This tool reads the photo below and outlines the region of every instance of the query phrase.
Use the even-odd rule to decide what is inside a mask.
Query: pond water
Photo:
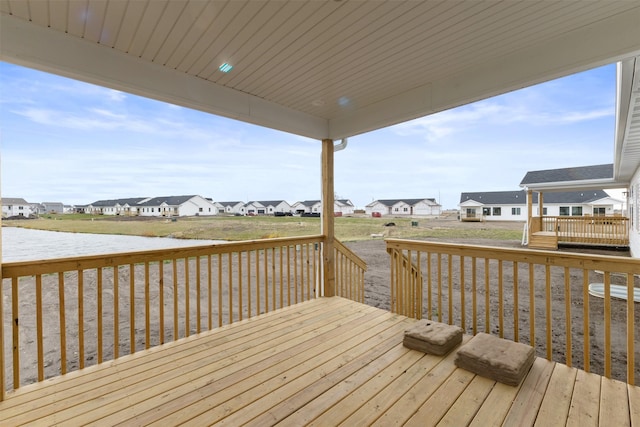
[[[27,229],[15,227],[2,227],[2,262],[23,261],[115,253],[160,249],[213,244],[224,242],[220,240],[194,240],[132,236],[58,232]]]

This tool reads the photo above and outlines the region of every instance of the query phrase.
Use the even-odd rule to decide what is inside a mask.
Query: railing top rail
[[[551,251],[515,248],[508,248],[478,245],[395,239],[385,239],[388,248],[399,250],[403,249],[482,258],[495,258],[510,261],[568,267],[621,272],[619,273],[640,274],[640,259],[617,256],[571,253]]]
[[[90,269],[148,262],[218,254],[266,249],[279,246],[312,243],[321,243],[325,238],[321,235],[305,236],[241,241],[237,242],[225,242],[208,245],[121,253],[115,253],[44,260],[11,262],[2,264],[2,279],[39,274],[48,274],[68,271]]]
[[[350,260],[363,270],[366,271],[367,267],[366,263],[357,255],[340,241],[335,238],[334,243],[335,248],[340,250],[340,251],[348,256]]]

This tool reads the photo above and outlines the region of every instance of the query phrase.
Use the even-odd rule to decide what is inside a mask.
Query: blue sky
[[[0,138],[2,197],[21,197],[30,202],[60,201],[66,204],[84,204],[103,199],[149,196],[197,194],[219,201],[280,200],[295,201],[320,198],[320,142],[119,92],[0,62]],[[585,72],[348,139],[348,148],[335,154],[335,191],[338,196],[351,199],[359,208],[376,199],[436,197],[445,208],[456,208],[461,192],[517,190],[526,171],[608,163],[612,163],[615,113],[615,64]]]

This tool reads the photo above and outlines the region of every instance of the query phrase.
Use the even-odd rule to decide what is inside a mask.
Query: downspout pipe
[[[340,151],[346,148],[348,143],[348,139],[347,138],[343,138],[339,144],[334,145],[333,150],[335,152]]]

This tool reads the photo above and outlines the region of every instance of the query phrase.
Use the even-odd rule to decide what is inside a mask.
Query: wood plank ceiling
[[[255,1],[233,0],[0,0],[2,46],[0,59],[8,61],[313,138],[343,138],[628,57],[640,54],[640,2],[623,0],[565,1],[507,1],[487,0],[465,1],[375,1],[337,0],[295,1],[273,0]],[[225,62],[233,65],[231,72],[223,73],[218,67]]]

